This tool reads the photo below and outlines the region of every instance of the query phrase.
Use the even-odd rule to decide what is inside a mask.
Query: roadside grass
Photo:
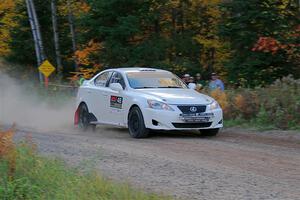
[[[248,129],[253,130],[261,131],[278,130],[282,130],[271,123],[267,123],[263,122],[263,124],[259,118],[248,120],[238,118],[236,119],[230,119],[224,120],[224,127],[230,128],[232,127],[236,127]],[[300,131],[300,126],[296,124],[291,124],[287,130],[293,130]]]
[[[261,124],[256,122],[256,120],[252,120],[238,119],[231,119],[227,120],[224,120],[224,127],[230,128],[232,127],[236,127],[248,129],[253,130],[265,131],[270,130],[274,130],[279,129],[274,126],[275,125],[269,124]]]
[[[11,200],[15,199],[30,200],[38,199],[73,200],[81,200],[85,199],[94,200],[165,200],[172,198],[155,194],[146,193],[137,189],[133,189],[129,184],[118,183],[108,180],[97,173],[93,171],[86,172],[82,172],[68,166],[61,160],[53,158],[44,157],[36,153],[36,146],[31,142],[26,141],[16,145],[9,147],[9,151],[5,151],[5,153],[0,154],[0,199]],[[10,143],[7,139],[0,141],[1,144]],[[0,132],[0,136],[6,134],[6,132]],[[0,144],[0,148],[5,149],[5,144],[2,148]],[[14,157],[8,156],[9,155],[14,155]],[[16,162],[11,162],[12,160]]]

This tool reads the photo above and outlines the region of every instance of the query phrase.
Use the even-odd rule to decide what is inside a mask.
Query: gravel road
[[[85,133],[74,130],[45,131],[19,130],[16,135],[18,139],[22,138],[27,132],[31,132],[34,141],[38,144],[40,153],[64,158],[69,164],[83,169],[96,168],[105,176],[111,179],[123,182],[128,182],[135,187],[150,191],[171,195],[179,199],[210,199],[214,200],[221,199],[285,199],[300,199],[300,132],[286,132],[272,131],[260,133],[241,129],[224,129],[216,138],[201,138],[193,132],[180,133],[176,132],[169,132],[155,133],[150,139],[131,139],[126,129],[112,128],[101,126],[94,132]]]

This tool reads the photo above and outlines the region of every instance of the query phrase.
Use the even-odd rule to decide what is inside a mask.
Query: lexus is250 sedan
[[[130,136],[134,138],[143,138],[148,136],[150,130],[199,130],[201,135],[210,136],[215,136],[223,125],[222,110],[217,102],[212,98],[208,96],[191,89],[175,75],[168,71],[158,69],[146,68],[120,68],[116,69],[109,69],[101,72],[89,80],[85,81],[79,89],[76,103],[77,109],[75,113],[75,124],[84,130],[90,127],[94,127],[98,124],[106,124],[124,127],[128,127]]]

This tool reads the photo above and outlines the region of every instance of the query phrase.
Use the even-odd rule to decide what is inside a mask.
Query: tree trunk
[[[27,0],[25,1],[27,8],[28,16],[30,24],[33,37],[35,49],[37,60],[37,64],[39,65],[41,63],[40,52],[37,40],[36,29],[35,25],[33,21],[32,11],[29,3],[29,0]]]
[[[74,59],[74,67],[76,72],[78,70],[77,59],[75,57],[75,53],[77,49],[76,46],[76,40],[74,24],[74,20],[71,7],[70,2],[70,0],[67,0],[68,14],[68,18],[70,29],[71,36],[72,40],[72,47]]]
[[[36,32],[38,44],[40,51],[40,52],[42,63],[46,58],[44,51],[44,47],[43,45],[42,38],[40,28],[40,27],[37,16],[34,3],[33,0],[28,0],[31,7],[32,13],[33,21],[35,25]]]
[[[215,63],[215,51],[216,51],[214,47],[209,50],[210,54],[209,58],[210,60],[210,72],[214,72],[215,70],[215,65],[214,67]]]
[[[51,6],[52,22],[54,38],[54,42],[56,58],[57,70],[58,74],[61,75],[63,70],[61,59],[61,57],[59,41],[58,27],[57,22],[57,15],[56,0],[51,0]]]
[[[160,29],[159,16],[156,20],[155,18],[154,25],[154,27],[155,33],[158,37],[160,33]]]
[[[37,61],[38,68],[40,66],[43,60],[42,57],[41,49],[39,45],[38,38],[38,32],[34,18],[33,13],[35,12],[34,8],[31,3],[30,0],[26,0],[25,2],[26,4],[28,15],[29,20],[33,37],[35,49]],[[43,81],[43,77],[41,73],[39,71],[39,80],[41,84]]]
[[[180,12],[179,21],[181,29],[181,34],[183,34],[185,29],[185,23],[184,25],[185,19],[184,19],[185,17],[185,12],[184,14],[185,9],[185,5],[184,1],[180,1]]]
[[[172,8],[172,15],[171,13],[172,17],[172,36],[175,37],[176,33],[176,15],[177,13],[175,8]]]

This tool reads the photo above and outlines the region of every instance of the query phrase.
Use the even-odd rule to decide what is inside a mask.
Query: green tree
[[[110,1],[100,0],[87,0],[91,10],[80,18],[81,29],[86,31],[80,36],[81,44],[86,44],[82,48],[86,48],[91,41],[101,43],[101,48],[91,56],[98,62],[111,66],[156,66],[170,69],[176,72],[182,72],[187,71],[191,73],[208,70],[207,63],[220,67],[220,61],[226,57],[220,55],[224,53],[224,46],[216,34],[217,27],[220,16],[220,11],[218,10],[219,0],[210,1],[206,0],[190,1],[192,0],[149,0],[145,1],[137,0],[114,0]],[[216,52],[216,56],[207,56],[212,51]]]
[[[250,86],[263,85],[273,82],[277,78],[290,74],[294,74],[295,70],[299,67],[298,63],[292,61],[288,61],[288,56],[285,51],[280,51],[276,54],[272,54],[271,52],[262,52],[252,51],[253,47],[262,35],[263,36],[276,38],[279,40],[284,40],[284,36],[293,31],[299,23],[299,12],[295,2],[286,0],[250,0],[246,1],[242,0],[233,0],[223,4],[222,8],[225,13],[224,19],[220,26],[220,35],[229,40],[233,51],[232,59],[227,63],[228,77],[233,83]]]

